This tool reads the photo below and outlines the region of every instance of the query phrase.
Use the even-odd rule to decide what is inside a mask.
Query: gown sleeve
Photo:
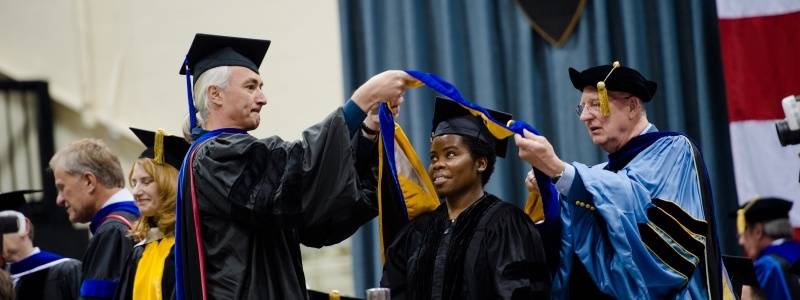
[[[127,236],[128,227],[124,224],[115,220],[110,219],[103,225],[91,239],[84,258],[84,278],[81,285],[80,294],[83,299],[109,299],[113,297],[120,278],[122,274],[126,259],[134,245],[133,241]]]
[[[67,261],[51,267],[51,271],[55,277],[57,288],[53,289],[46,288],[46,290],[53,291],[54,294],[45,296],[50,299],[58,299],[71,300],[78,299],[79,289],[81,283],[82,267],[82,263],[77,260],[71,259]]]
[[[381,287],[389,288],[393,300],[402,300],[414,297],[408,293],[409,287],[409,281],[408,266],[414,263],[410,259],[419,247],[422,238],[422,234],[421,230],[431,217],[431,212],[419,217],[402,228],[395,239],[386,250],[385,261],[383,269],[383,274],[380,283]]]
[[[356,212],[367,213],[366,220],[375,216],[370,197],[362,188],[356,172],[356,150],[360,139],[351,137],[343,115],[341,107],[321,122],[304,131],[301,140],[288,142],[275,136],[259,140],[247,134],[226,134],[207,141],[197,153],[194,161],[195,185],[208,201],[203,201],[201,209],[206,213],[255,225],[275,225],[286,228],[302,229],[316,225],[327,226],[334,224],[353,225],[347,220],[342,220],[350,213]],[[316,238],[317,244],[325,244],[328,239]]]
[[[529,216],[517,209],[507,209],[494,215],[491,223],[487,225],[486,234],[480,246],[485,249],[488,267],[491,272],[493,287],[485,287],[493,290],[497,299],[546,299],[550,288],[550,273],[546,263],[544,250],[540,236]]]
[[[176,282],[175,263],[175,249],[174,244],[168,255],[165,259],[161,285],[162,289],[162,299],[175,299],[176,287],[175,280]]]
[[[136,245],[130,252],[125,264],[124,270],[119,280],[115,294],[114,299],[121,300],[132,299],[133,295],[133,288],[136,271],[137,271],[138,263],[141,258],[144,249],[143,245]]]
[[[312,226],[301,229],[299,234],[301,242],[306,246],[318,248],[339,243],[351,236],[364,224],[378,215],[378,209],[372,205],[377,202],[377,177],[376,173],[377,159],[377,149],[374,142],[364,137],[359,134],[357,147],[355,164],[357,175],[357,179],[365,200],[358,202],[350,208],[335,214],[324,220]]]

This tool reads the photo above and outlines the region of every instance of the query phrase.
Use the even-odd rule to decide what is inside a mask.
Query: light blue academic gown
[[[619,299],[706,299],[710,298],[703,270],[707,230],[699,179],[707,176],[698,172],[689,139],[682,135],[672,135],[659,138],[643,150],[616,173],[605,169],[607,162],[591,167],[574,161],[556,185],[559,191],[561,226],[561,260],[554,281],[552,294],[554,299],[567,299],[569,291],[569,278],[574,255],[583,263],[594,282],[602,292]],[[653,125],[645,133],[657,131]]]

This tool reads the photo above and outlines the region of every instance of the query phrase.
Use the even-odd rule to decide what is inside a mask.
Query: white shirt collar
[[[124,188],[122,188],[108,199],[103,205],[101,208],[116,203],[128,201],[133,201],[133,196],[131,192]]]
[[[771,245],[780,245],[786,241],[786,239],[785,238],[781,238],[779,239],[773,240],[773,242],[771,242]]]
[[[649,125],[638,135],[642,135],[648,132],[653,125],[652,123],[647,124]]]

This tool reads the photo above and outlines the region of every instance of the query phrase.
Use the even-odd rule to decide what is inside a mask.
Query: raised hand
[[[525,137],[515,133],[515,142],[519,149],[519,157],[534,167],[540,170],[550,177],[564,170],[566,163],[559,159],[550,143],[545,137],[536,135],[526,130],[524,130]]]
[[[404,71],[396,70],[389,70],[376,75],[360,86],[353,94],[351,98],[363,111],[369,113],[370,110],[380,102],[387,102],[393,108],[398,106],[403,102],[403,98],[406,88],[416,86],[417,80]]]

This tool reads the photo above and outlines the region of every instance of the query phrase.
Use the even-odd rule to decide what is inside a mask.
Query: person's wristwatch
[[[552,184],[556,184],[559,179],[563,176],[564,171],[563,170],[555,174],[551,177],[551,182]]]
[[[378,130],[374,130],[370,128],[364,123],[362,121],[361,128],[366,134],[372,135],[376,135],[380,132],[379,128]]]

